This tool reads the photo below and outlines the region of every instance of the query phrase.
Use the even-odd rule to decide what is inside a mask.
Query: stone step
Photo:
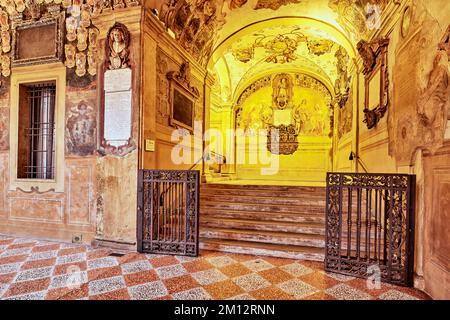
[[[201,201],[210,201],[227,202],[247,204],[270,204],[297,206],[304,206],[317,207],[321,208],[325,207],[326,203],[325,199],[300,199],[296,198],[274,197],[276,196],[269,197],[249,196],[245,194],[237,195],[218,195],[204,194],[200,193]]]
[[[276,232],[262,231],[248,230],[233,230],[222,228],[210,228],[200,227],[200,237],[207,238],[230,240],[235,240],[251,242],[268,243],[276,244],[291,245],[323,248],[325,244],[324,236],[320,235]]]
[[[224,183],[220,184],[209,183],[205,183],[200,186],[202,190],[246,190],[269,191],[278,192],[282,192],[285,194],[300,194],[305,195],[309,194],[326,195],[326,187],[315,187],[293,186],[267,185],[254,185],[228,184]]]
[[[208,228],[224,228],[236,230],[244,230],[267,231],[290,233],[310,234],[321,235],[325,235],[325,230],[323,225],[310,223],[290,223],[263,221],[235,219],[217,219],[205,217],[200,217],[200,226]]]
[[[207,207],[201,207],[200,212],[200,217],[209,217],[217,219],[221,219],[225,218],[250,220],[263,221],[284,222],[299,223],[314,223],[321,224],[324,228],[325,224],[325,215],[312,214],[302,213],[279,213],[255,211],[255,212],[250,211],[228,210],[214,209]]]
[[[296,259],[318,261],[324,262],[324,249],[320,248],[272,244],[229,240],[214,239],[200,238],[200,249],[234,253],[243,254],[248,254],[264,256],[272,256],[282,258]]]
[[[202,199],[200,202],[200,211],[204,208],[209,208],[225,210],[253,211],[271,212],[276,213],[280,212],[291,213],[301,213],[320,214],[324,214],[324,206],[316,205],[290,205],[284,204],[282,205],[258,203],[246,203],[226,202]]]
[[[282,197],[288,199],[299,199],[306,200],[310,199],[319,200],[325,200],[327,195],[320,193],[314,193],[288,192],[277,190],[251,189],[252,188],[242,189],[229,189],[213,188],[205,187],[201,188],[200,195],[216,196],[220,196],[224,195],[229,196],[243,196],[241,195],[256,197],[271,197],[269,198],[278,197]]]

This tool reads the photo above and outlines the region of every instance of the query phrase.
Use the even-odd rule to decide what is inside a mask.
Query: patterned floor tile
[[[315,271],[299,277],[300,280],[312,286],[321,290],[325,290],[334,286],[340,283],[339,281],[327,276],[320,272]]]
[[[90,270],[98,268],[113,267],[118,265],[117,259],[114,257],[102,257],[104,258],[100,258],[92,260],[88,260],[87,264],[88,270]]]
[[[429,299],[425,294],[417,290],[382,283],[380,289],[368,288],[366,280],[324,272],[323,263],[297,260],[207,251],[202,251],[199,257],[185,257],[130,253],[120,257],[110,256],[111,249],[98,249],[85,245],[67,244],[29,239],[0,236],[0,299],[94,300],[141,299],[235,299],[243,300],[290,299],[324,300],[341,299]]]
[[[60,247],[60,245],[58,244],[47,244],[45,245],[40,245],[33,247],[32,252],[34,253],[50,251],[54,251],[59,249]]]
[[[217,268],[219,268],[227,266],[236,263],[236,261],[230,257],[226,256],[218,256],[214,257],[210,257],[205,259],[212,265]]]
[[[216,269],[209,269],[211,270],[202,271],[194,273],[191,275],[202,285],[206,285],[221,281],[227,280],[227,276],[226,276],[218,270]]]
[[[127,274],[150,270],[152,268],[151,263],[146,260],[140,260],[134,262],[126,263],[121,265],[123,274]]]
[[[53,266],[54,266],[55,262],[56,262],[56,258],[50,258],[52,259],[34,260],[24,262],[22,266],[21,265],[21,270],[33,269],[38,268]]]
[[[22,255],[31,253],[32,248],[30,247],[24,247],[26,248],[9,249],[9,248],[3,252],[0,256],[1,258],[5,257]]]
[[[67,248],[59,250],[58,255],[59,256],[71,255],[75,254],[82,253],[86,252],[86,247],[82,246],[77,246],[75,247]]]
[[[299,263],[295,262],[295,263],[285,265],[279,268],[286,272],[296,277],[302,276],[313,272],[313,270]]]
[[[34,292],[40,292],[46,290],[49,286],[50,282],[50,278],[43,278],[45,279],[41,279],[23,282],[10,284],[9,288],[8,289],[4,294],[2,298],[17,296],[27,294]]]
[[[204,288],[200,287],[196,288],[185,291],[179,292],[172,295],[176,300],[211,300],[212,298],[209,294]]]
[[[322,291],[320,291],[310,295],[306,296],[302,299],[307,300],[336,300],[334,297]]]
[[[251,294],[255,299],[260,300],[290,300],[294,298],[294,295],[286,293],[286,292],[275,286],[272,286],[260,289],[251,292]]]
[[[56,264],[60,265],[61,264],[67,264],[72,263],[85,261],[86,259],[86,254],[84,253],[77,253],[79,254],[75,254],[62,256],[57,257]]]
[[[196,261],[187,262],[182,264],[185,269],[189,272],[191,273],[208,270],[213,268],[213,266],[204,260],[194,260]]]
[[[326,293],[331,295],[337,299],[340,300],[371,300],[372,298],[370,295],[360,290],[354,288],[346,284],[339,284],[325,291]]]
[[[67,287],[69,288],[73,288],[78,287],[88,282],[88,278],[87,274],[84,270],[83,272],[68,274],[57,276],[52,278],[49,288],[51,289]]]
[[[148,283],[135,286],[128,288],[131,297],[136,300],[150,300],[155,298],[164,296],[168,294],[167,290],[163,283],[160,281],[156,281],[154,282]]]
[[[164,256],[157,258],[153,258],[149,259],[149,260],[151,264],[154,268],[160,268],[158,267],[168,266],[176,264],[179,264],[179,261],[173,256]]]
[[[98,280],[90,282],[89,283],[89,295],[96,295],[102,293],[114,291],[119,289],[126,288],[126,285],[124,280],[122,276],[118,276],[116,277]]]
[[[45,278],[47,278],[51,276],[53,272],[53,267],[45,267],[43,268],[32,269],[28,270],[19,272],[15,280],[17,282],[27,281],[40,279]]]
[[[127,289],[120,289],[114,291],[103,293],[98,295],[94,295],[89,297],[90,300],[129,300],[130,296]]]
[[[117,276],[121,276],[122,274],[120,266],[114,266],[112,267],[107,267],[88,270],[88,277],[89,281],[97,280],[114,277]]]
[[[204,286],[205,290],[210,294],[213,299],[223,300],[237,295],[245,293],[243,289],[232,281],[230,280],[227,280],[223,281],[217,282]]]
[[[176,277],[164,280],[163,281],[163,282],[167,289],[170,294],[175,293],[192,289],[200,286],[200,284],[190,275],[185,275],[177,277]]]
[[[62,287],[64,288],[53,289],[49,290],[45,299],[48,300],[72,300],[87,299],[89,295],[88,292],[88,284],[84,284],[80,286],[82,287],[76,288],[72,288]]]
[[[231,278],[234,277],[235,277],[252,273],[252,271],[246,267],[239,263],[234,264],[228,265],[219,269],[221,272]]]
[[[35,246],[36,242],[35,242],[25,241],[27,242],[22,242],[16,243],[9,245],[8,250],[24,248],[31,248]]]
[[[47,291],[42,291],[40,292],[33,292],[26,294],[15,296],[8,297],[3,300],[41,300],[45,299]]]
[[[24,254],[26,255],[10,256],[8,256],[0,258],[0,265],[9,264],[18,262],[22,262],[28,259],[28,255]]]
[[[13,273],[9,273],[0,275],[0,284],[6,284],[11,283],[14,278],[15,278],[16,274],[16,272],[11,272]]]
[[[301,299],[305,297],[313,294],[319,291],[319,290],[314,287],[309,285],[298,279],[293,279],[279,284],[276,286],[286,293],[293,296],[297,299]]]
[[[2,297],[5,292],[6,292],[9,287],[9,284],[5,283],[0,283],[0,297]]]
[[[93,251],[89,251],[85,254],[87,255],[87,260],[92,260],[108,256],[111,252],[111,250],[109,249],[98,249]]]
[[[276,284],[290,280],[293,276],[285,271],[279,268],[274,268],[270,269],[264,270],[258,273],[260,275],[270,282],[272,284]]]
[[[395,290],[390,290],[378,296],[378,299],[387,300],[418,300],[417,298],[402,292]]]
[[[137,252],[130,252],[132,253],[128,253],[122,256],[116,257],[117,260],[120,265],[136,262],[143,261],[148,261],[148,259],[144,255]]]
[[[178,264],[179,265],[174,265],[157,268],[156,271],[161,279],[166,279],[176,277],[187,274],[186,270],[182,265]]]
[[[353,280],[357,279],[354,277],[340,274],[328,272],[322,270],[321,273],[325,275],[341,282],[344,282]]]
[[[248,292],[268,287],[272,284],[258,274],[251,273],[253,274],[250,274],[238,277],[232,279],[234,283],[235,283],[245,290],[247,292]]]
[[[38,252],[31,254],[31,255],[28,259],[29,261],[38,260],[49,259],[54,258],[58,255],[58,251],[54,250],[56,251],[50,251]]]
[[[183,256],[175,256],[176,259],[181,263],[195,261],[199,259],[197,257]]]
[[[225,299],[227,300],[257,300],[254,297],[247,293],[239,295],[229,298]]]
[[[243,265],[247,267],[249,269],[255,272],[257,272],[273,268],[273,265],[264,260],[260,258],[256,259],[255,259],[244,262]]]
[[[156,274],[155,270],[149,270],[147,271],[143,271],[135,273],[129,274],[124,275],[125,283],[126,281],[127,286],[134,286],[140,284],[156,281],[158,279],[158,275]]]
[[[71,273],[75,271],[86,271],[87,269],[87,265],[86,261],[83,261],[79,262],[71,263],[67,264],[57,265],[54,268],[53,275],[59,275],[64,274]]]

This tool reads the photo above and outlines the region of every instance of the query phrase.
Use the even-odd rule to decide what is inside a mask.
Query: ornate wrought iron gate
[[[147,253],[171,254],[193,256],[198,256],[199,230],[198,226],[199,212],[199,171],[163,170],[140,170],[138,181],[138,251]]]
[[[387,174],[327,173],[327,177],[325,269],[328,271],[365,278],[379,274],[382,281],[404,286],[412,286],[414,255],[415,175]]]

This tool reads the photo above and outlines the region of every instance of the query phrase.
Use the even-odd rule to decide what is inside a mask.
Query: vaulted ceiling
[[[380,20],[383,11],[392,0],[164,0],[162,4],[156,6],[160,19],[183,47],[212,72],[216,74],[222,93],[225,91],[231,99],[253,81],[265,74],[272,73],[276,70],[283,71],[295,70],[310,74],[326,84],[330,89],[337,77],[337,52],[344,53],[348,57],[348,61],[355,56],[356,43],[367,36]]]

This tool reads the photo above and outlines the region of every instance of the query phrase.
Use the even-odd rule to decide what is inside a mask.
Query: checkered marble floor
[[[97,249],[87,246],[9,237],[0,235],[0,299],[36,299],[103,299],[181,299],[185,300],[218,299],[260,300],[269,299],[277,300],[300,299],[326,300],[331,299],[387,299],[391,300],[406,299],[427,299],[426,295],[414,289],[402,288],[386,284],[382,284],[380,289],[368,289],[365,280],[323,272],[323,263],[285,259],[204,251],[198,258],[131,253],[120,257],[111,256],[108,249]]]

